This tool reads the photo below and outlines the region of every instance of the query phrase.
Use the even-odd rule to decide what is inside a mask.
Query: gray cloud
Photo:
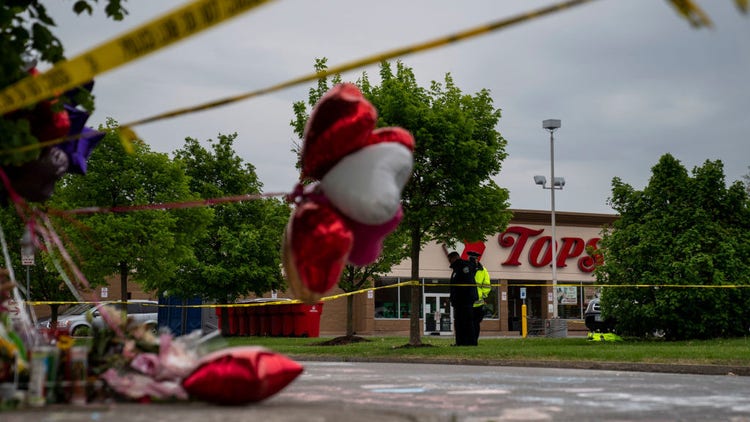
[[[549,209],[549,193],[532,184],[533,174],[549,174],[549,135],[540,126],[544,118],[562,118],[562,127],[555,135],[555,174],[566,177],[567,187],[555,196],[558,210],[585,212],[612,212],[606,203],[612,177],[617,176],[639,189],[649,181],[650,169],[662,154],[671,153],[689,169],[708,160],[723,160],[728,181],[740,180],[750,164],[750,148],[747,141],[750,88],[746,77],[750,72],[750,19],[739,14],[729,1],[699,2],[715,22],[715,29],[693,30],[664,0],[598,1],[476,39],[402,58],[424,86],[449,72],[463,92],[472,93],[487,87],[503,114],[498,128],[508,141],[508,157],[496,182],[510,189],[513,208]],[[491,0],[467,1],[389,0],[376,2],[329,0],[315,2],[286,0],[271,3],[221,26],[97,78],[97,110],[92,120],[98,124],[110,116],[123,123],[169,110],[270,86],[311,72],[314,58],[326,56],[332,66],[550,4],[546,1],[502,2]],[[203,140],[225,133],[238,132],[237,152],[255,166],[267,192],[290,191],[295,181],[291,102],[307,98],[308,85],[289,89],[222,108],[137,127],[135,131],[157,151],[173,152],[187,136]],[[74,16],[67,2],[52,2],[48,7],[59,25],[58,33],[70,58],[184,2],[132,0],[125,3],[131,14],[122,23],[105,22],[100,11],[93,18]],[[366,69],[372,80],[377,83],[376,65],[345,74],[343,79],[354,80]]]

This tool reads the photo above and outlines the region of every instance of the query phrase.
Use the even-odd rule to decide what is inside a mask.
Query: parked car
[[[104,326],[104,322],[94,305],[85,303],[81,303],[73,306],[58,316],[57,322],[57,330],[74,336],[84,336],[89,335],[92,325],[100,328]],[[156,331],[158,324],[158,302],[149,300],[130,300],[127,304],[127,313],[133,325],[147,324],[152,330]],[[37,321],[37,327],[41,330],[50,330],[50,318]],[[105,303],[106,305],[111,306],[121,307],[123,304],[113,303]]]
[[[86,313],[93,308],[91,304],[82,303],[75,305],[59,314],[57,320],[57,330],[61,332],[77,336],[88,334],[90,327],[86,320]],[[43,331],[52,330],[50,317],[38,320],[37,324],[37,328]]]
[[[602,332],[604,333],[614,331],[615,320],[612,318],[603,318],[601,313],[600,298],[594,298],[589,301],[584,315],[586,327],[592,332]]]
[[[126,309],[128,317],[132,326],[141,325],[147,325],[152,331],[156,332],[158,325],[158,302],[149,300],[128,300]],[[91,311],[93,316],[92,321],[93,325],[98,328],[102,328],[106,325],[100,315],[98,310],[95,309]],[[117,303],[110,305],[118,308],[122,308],[123,304]]]

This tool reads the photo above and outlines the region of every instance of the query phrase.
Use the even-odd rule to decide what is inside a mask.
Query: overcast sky
[[[497,128],[508,141],[508,157],[496,182],[510,190],[511,208],[549,210],[550,193],[533,184],[533,175],[550,173],[550,136],[542,127],[542,119],[561,118],[562,126],[555,134],[555,174],[566,179],[565,189],[556,193],[557,211],[612,213],[607,201],[613,176],[642,190],[661,154],[672,153],[689,171],[709,160],[722,160],[728,184],[747,174],[750,163],[750,81],[750,17],[739,14],[731,0],[706,0],[697,2],[715,22],[714,29],[694,29],[664,0],[601,0],[480,37],[402,58],[424,87],[450,73],[464,94],[488,88],[502,117]],[[278,0],[125,66],[96,77],[96,110],[89,122],[94,127],[109,117],[124,123],[167,111],[266,87],[311,73],[315,58],[327,57],[331,66],[550,5],[553,1],[456,0]],[[296,138],[289,123],[293,117],[292,102],[307,99],[308,84],[208,111],[136,127],[136,133],[156,151],[172,154],[189,136],[204,142],[221,134],[238,133],[235,149],[242,158],[255,166],[266,192],[290,192],[297,178],[291,147]],[[124,4],[130,13],[122,23],[105,19],[101,6],[92,17],[71,12],[72,0],[45,2],[58,27],[56,31],[69,59],[186,2],[169,0],[129,0]],[[377,84],[377,65],[343,74],[344,80],[354,81],[365,70]]]

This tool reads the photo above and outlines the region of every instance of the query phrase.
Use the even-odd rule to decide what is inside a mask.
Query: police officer
[[[460,346],[473,345],[477,345],[476,339],[474,333],[472,318],[472,308],[477,299],[477,291],[475,284],[473,267],[468,261],[461,259],[459,254],[454,251],[448,255],[450,267],[453,271],[451,275],[450,284],[450,303],[454,310],[455,331],[455,345]]]
[[[473,303],[472,315],[473,329],[475,338],[473,343],[477,344],[480,332],[480,326],[485,314],[485,302],[491,290],[490,276],[487,270],[480,262],[481,256],[478,252],[470,251],[468,254],[470,263],[475,269],[475,279],[477,294],[477,300]]]

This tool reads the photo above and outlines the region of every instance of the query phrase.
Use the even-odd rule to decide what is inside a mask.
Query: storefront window
[[[493,286],[485,302],[485,319],[498,319],[498,287]]]
[[[411,301],[413,286],[409,285],[399,287],[399,294],[400,298],[399,313],[398,318],[406,319],[410,318],[411,305]]]
[[[558,314],[560,318],[567,319],[583,319],[585,310],[590,300],[596,296],[596,288],[585,285],[590,283],[579,282],[577,287],[570,285],[557,287],[558,309]]]
[[[396,284],[400,282],[400,278],[382,278],[375,281],[374,285],[377,289],[374,294],[375,318],[394,319],[399,317],[400,306],[399,295],[401,288],[387,288],[388,286]]]
[[[374,295],[375,305],[375,318],[392,319],[406,319],[410,318],[411,312],[411,294],[413,286],[410,285],[390,288],[386,288],[397,284],[405,280],[398,278],[382,278],[375,281],[375,287],[381,288],[376,290]],[[420,308],[420,318],[422,317]]]
[[[411,296],[413,286],[410,285],[390,288],[387,286],[392,286],[404,281],[404,279],[398,278],[387,278],[385,277],[375,281],[374,285],[377,289],[374,293],[374,317],[380,319],[409,319],[411,315]],[[486,301],[485,312],[485,319],[499,319],[499,310],[498,287],[493,285]],[[449,279],[430,279],[428,280],[423,280],[425,294],[449,294]],[[422,300],[420,296],[420,301],[419,318],[423,318]]]

